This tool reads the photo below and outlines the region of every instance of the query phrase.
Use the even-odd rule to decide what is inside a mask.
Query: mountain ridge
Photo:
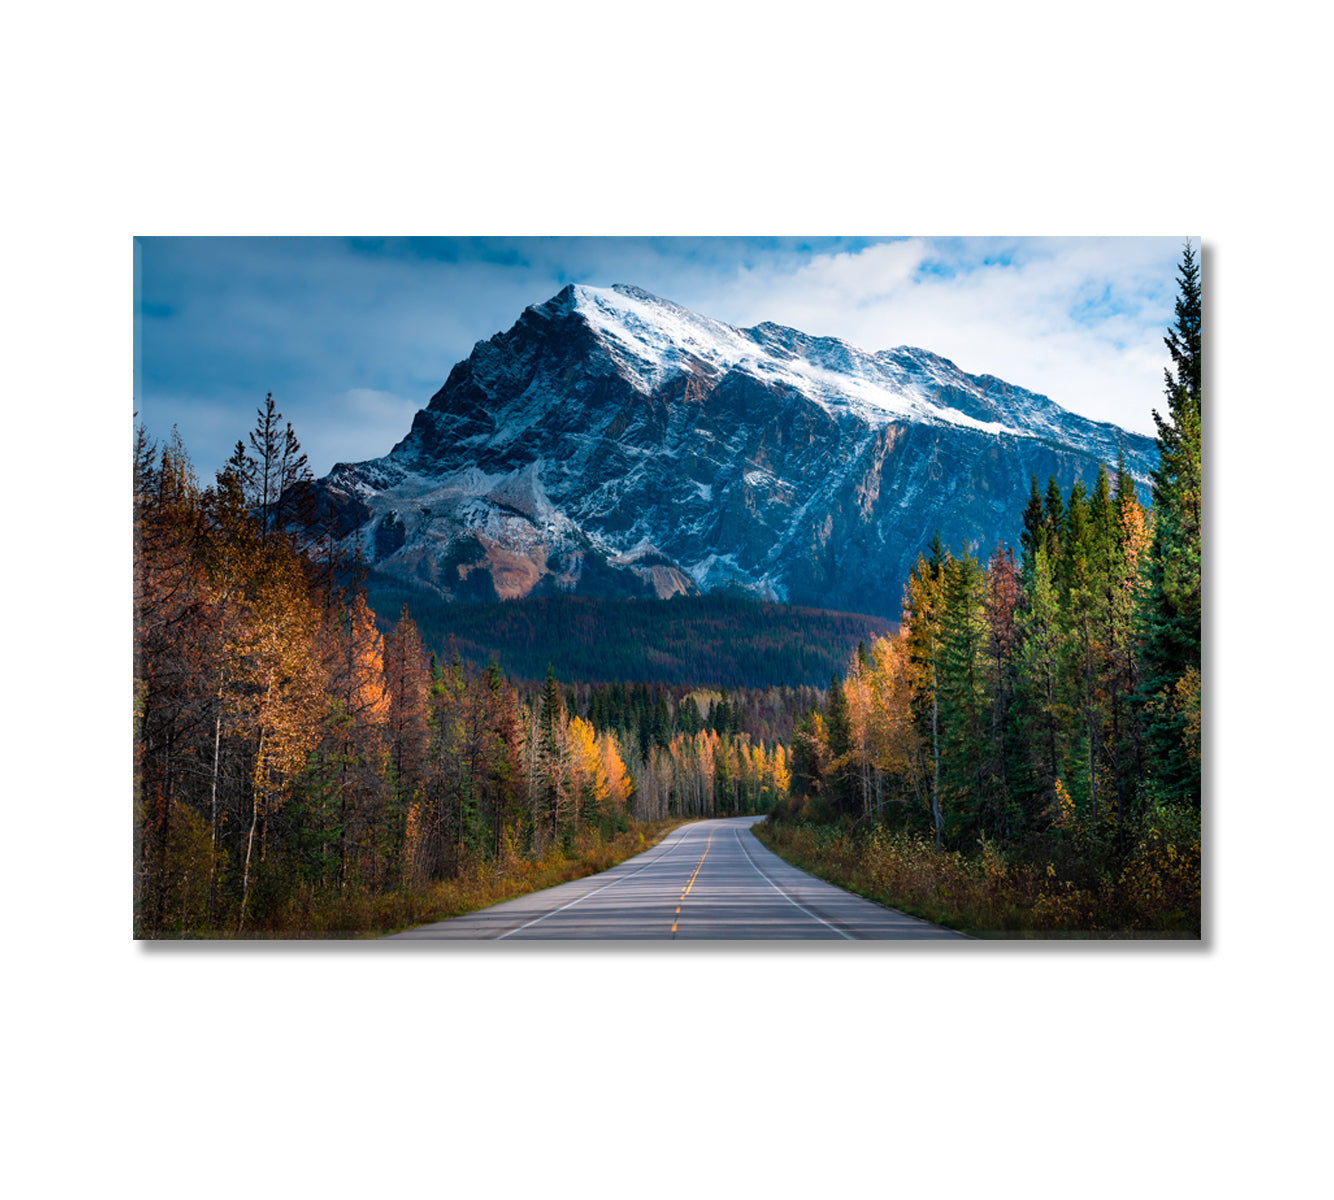
[[[1092,484],[1099,462],[1114,464],[1119,450],[1145,490],[1157,453],[1152,439],[1070,413],[1047,398],[990,375],[971,376],[940,355],[912,346],[874,352],[769,322],[740,330],[629,285],[597,288],[574,284],[524,311],[510,329],[478,343],[414,419],[410,430],[383,458],[339,464],[316,486],[346,548],[356,548],[380,571],[448,599],[498,599],[550,593],[663,597],[739,587],[761,598],[895,617],[908,568],[937,529],[951,545],[985,554],[999,541],[1016,543],[1031,476]]]

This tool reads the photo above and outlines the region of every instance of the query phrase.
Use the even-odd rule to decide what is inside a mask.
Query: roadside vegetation
[[[1068,830],[1069,836],[1046,843],[1047,857],[1034,860],[1002,849],[985,838],[973,852],[936,850],[930,835],[876,826],[857,828],[849,821],[767,820],[752,827],[762,842],[789,863],[865,897],[920,918],[983,938],[1197,938],[1200,931],[1200,851],[1198,817],[1186,809],[1165,807],[1151,814],[1131,854],[1122,862],[1114,852],[1114,841],[1098,846],[1085,829]]]
[[[134,663],[134,927],[135,937],[348,936],[375,933],[460,912],[611,866],[673,823],[694,817],[766,812],[787,790],[786,750],[776,741],[812,688],[674,696],[648,685],[561,686],[550,668],[542,685],[511,680],[494,660],[484,668],[429,651],[407,609],[382,633],[351,564],[336,559],[332,537],[298,533],[320,523],[318,512],[294,520],[307,471],[296,438],[269,398],[251,433],[210,487],[200,488],[179,435],[159,447],[140,429],[135,451]]]
[[[341,889],[334,884],[292,879],[288,871],[261,871],[255,883],[258,915],[243,936],[251,938],[373,938],[463,914],[604,871],[651,847],[684,821],[677,819],[648,822],[630,822],[628,828],[605,837],[597,828],[581,831],[567,847],[551,846],[538,858],[511,852],[494,859],[475,857],[449,877],[377,891],[361,880]],[[174,928],[159,929],[158,937],[225,939],[238,937],[235,927],[208,928],[207,895],[182,893],[181,922]]]
[[[799,865],[917,915],[972,932],[1200,936],[1202,613],[1201,315],[1198,267],[1189,244],[1182,255],[1175,323],[1165,339],[1173,364],[1165,373],[1167,416],[1155,412],[1160,460],[1153,477],[1153,507],[1144,509],[1122,462],[1112,475],[1102,466],[1090,488],[1077,478],[1065,494],[1052,477],[1043,493],[1033,478],[1017,556],[1000,545],[982,562],[965,546],[954,552],[937,536],[909,573],[899,634],[865,644],[830,685],[823,707],[811,709],[794,727],[789,764],[792,793],[760,835]]]

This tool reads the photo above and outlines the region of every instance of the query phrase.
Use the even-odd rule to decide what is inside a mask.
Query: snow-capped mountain
[[[1142,485],[1157,457],[1152,439],[1077,416],[1038,395],[989,376],[972,376],[928,351],[906,347],[871,353],[841,341],[767,323],[739,330],[628,286],[597,288],[573,285],[523,313],[511,330],[479,343],[415,419],[408,435],[384,458],[337,466],[317,487],[347,543],[355,541],[377,570],[455,599],[502,599],[542,592],[661,596],[735,586],[768,599],[897,617],[907,572],[937,529],[947,544],[986,555],[999,540],[1016,546],[1031,476],[1092,484],[1100,460],[1114,467],[1119,449]]]

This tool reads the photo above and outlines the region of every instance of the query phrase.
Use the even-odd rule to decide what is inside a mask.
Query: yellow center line
[[[704,852],[681,895],[681,901],[683,902],[691,889],[702,867],[710,848],[713,833],[711,831]],[[671,931],[674,935],[677,931],[678,922],[673,922]],[[681,911],[679,906],[676,911],[678,918]]]

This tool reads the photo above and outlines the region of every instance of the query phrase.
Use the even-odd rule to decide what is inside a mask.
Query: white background
[[[1200,4],[914,6],[706,4],[659,6],[505,4],[489,18],[432,7],[269,3],[29,7],[9,17],[4,55],[8,522],[5,863],[7,1172],[22,1196],[380,1195],[413,1190],[469,1195],[1113,1195],[1303,1194],[1328,1122],[1324,854],[1329,836],[1323,585],[1328,557],[1321,453],[1327,440],[1328,110],[1321,37],[1304,4],[1273,3],[1260,18]],[[261,946],[147,947],[130,939],[130,632],[131,236],[162,234],[1098,233],[1202,236],[1206,314],[1208,896],[1205,945],[626,949]]]

